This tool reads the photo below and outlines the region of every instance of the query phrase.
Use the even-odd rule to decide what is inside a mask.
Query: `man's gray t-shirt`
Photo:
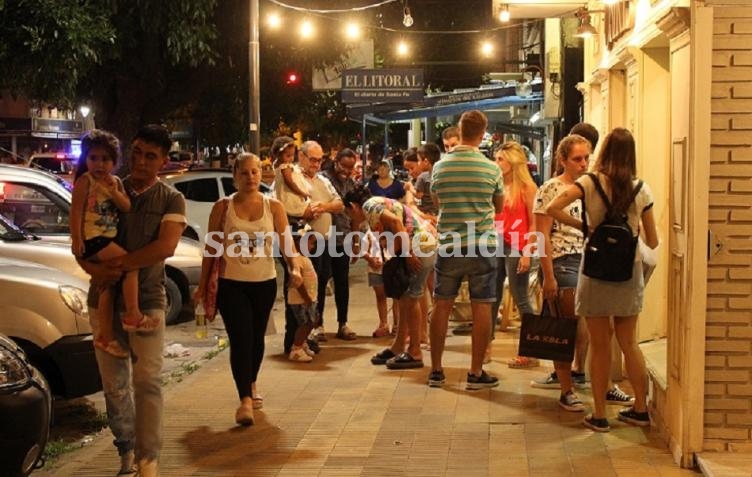
[[[131,211],[121,214],[118,229],[117,243],[121,245],[126,251],[132,252],[144,247],[158,238],[161,224],[165,219],[185,218],[185,203],[183,195],[172,187],[159,181],[145,191],[139,194],[134,193],[130,181],[127,177],[123,182],[126,191],[131,201]],[[165,274],[164,260],[139,270],[139,306],[141,310],[166,309],[166,297],[164,288]],[[93,307],[97,306],[99,294],[95,287],[90,287],[88,304]]]

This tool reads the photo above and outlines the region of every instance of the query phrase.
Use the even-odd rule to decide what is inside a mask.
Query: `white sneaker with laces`
[[[314,359],[303,350],[302,346],[301,348],[293,348],[290,353],[288,357],[289,360],[295,362],[301,362],[305,363],[310,362]]]
[[[579,398],[575,393],[570,390],[565,394],[560,396],[559,403],[560,407],[568,411],[573,412],[583,412],[585,409],[583,404]]]
[[[613,388],[609,389],[606,394],[606,402],[609,404],[613,404],[625,406],[631,406],[634,402],[634,397],[627,394],[620,389],[618,385],[614,385]]]
[[[323,326],[319,326],[319,327],[313,329],[309,334],[308,339],[315,341],[327,341],[324,328]]]

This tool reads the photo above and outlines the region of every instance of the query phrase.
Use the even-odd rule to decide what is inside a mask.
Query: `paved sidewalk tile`
[[[448,335],[444,366],[447,381],[443,388],[428,388],[426,381],[430,368],[396,371],[371,365],[369,358],[389,344],[389,338],[370,338],[378,321],[372,291],[366,286],[364,270],[355,267],[352,274],[350,325],[359,334],[357,341],[330,340],[321,344],[322,351],[310,364],[291,363],[281,352],[282,334],[267,337],[266,356],[257,386],[264,397],[264,408],[255,412],[255,425],[244,429],[235,425],[234,414],[237,402],[229,368],[229,352],[221,353],[183,381],[165,389],[165,437],[161,460],[161,476],[381,476],[629,476],[663,476],[698,475],[673,465],[669,451],[654,431],[632,427],[616,421],[616,408],[610,409],[611,433],[598,435],[581,426],[582,413],[566,413],[557,405],[558,391],[530,388],[530,380],[551,371],[550,366],[513,371],[504,364],[516,351],[517,332],[497,333],[492,362],[485,368],[501,380],[497,388],[466,392],[464,382],[469,363],[470,337]],[[61,467],[59,475],[86,476],[116,475],[118,461],[110,433],[105,431],[95,444],[71,455]],[[326,329],[334,329],[333,298],[327,297]],[[284,330],[282,305],[278,300],[274,314],[277,330]],[[581,392],[585,404],[590,406],[590,394]],[[424,351],[424,360],[430,364],[429,351]]]

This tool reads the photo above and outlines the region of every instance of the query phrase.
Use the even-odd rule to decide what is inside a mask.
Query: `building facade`
[[[585,118],[605,134],[618,125],[633,130],[638,146],[638,174],[653,188],[655,208],[661,239],[659,267],[648,286],[639,332],[650,371],[651,414],[679,463],[692,467],[698,454],[711,451],[752,452],[752,239],[752,83],[752,4],[747,0],[632,0],[606,6],[599,2],[590,3],[592,24],[600,33],[585,41],[585,82],[578,88],[583,93]]]

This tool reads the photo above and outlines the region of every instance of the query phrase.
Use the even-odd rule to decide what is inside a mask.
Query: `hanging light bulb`
[[[300,25],[299,30],[301,36],[305,39],[311,38],[314,33],[314,28],[312,23],[308,20],[304,20]]]
[[[500,6],[499,17],[499,21],[505,23],[510,21],[510,15],[509,8],[507,4],[503,4]]]
[[[281,23],[281,17],[276,13],[272,13],[268,15],[267,19],[267,23],[270,28],[275,29],[280,27]]]
[[[481,52],[484,57],[491,57],[493,53],[494,48],[492,43],[488,41],[484,41],[481,46]]]
[[[359,25],[355,23],[349,23],[346,28],[346,35],[348,39],[353,40],[357,39],[359,38],[361,33]]]
[[[414,20],[411,14],[410,8],[407,6],[404,7],[403,16],[403,24],[404,26],[409,28],[410,27],[414,24]]]
[[[397,54],[401,57],[406,57],[409,52],[409,47],[407,43],[403,40],[400,40],[400,41],[397,46]]]

